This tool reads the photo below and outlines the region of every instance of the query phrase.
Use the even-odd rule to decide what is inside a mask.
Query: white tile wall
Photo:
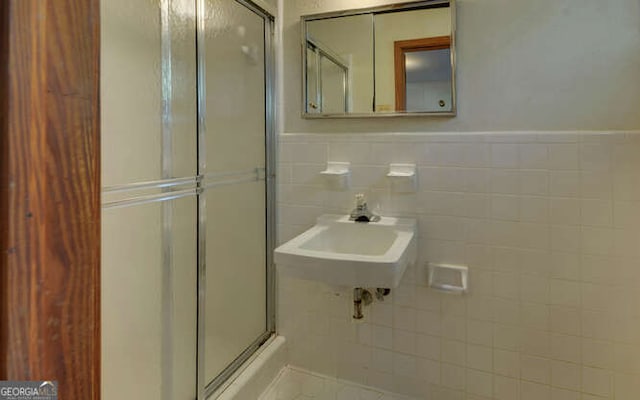
[[[312,371],[424,399],[571,400],[640,399],[640,132],[560,132],[554,133],[516,132],[465,134],[287,134],[280,137],[279,235],[281,243],[309,228],[320,214],[350,212],[355,192],[366,192],[370,204],[379,214],[417,217],[420,223],[419,260],[385,302],[366,307],[366,320],[356,324],[351,319],[351,289],[279,276],[279,332],[288,338],[290,363]],[[426,287],[425,261],[469,265],[471,293],[461,297],[434,292]],[[414,194],[393,193],[384,175],[390,162],[415,162],[419,167],[419,190]],[[345,191],[333,191],[318,174],[328,160],[352,162],[352,189]]]

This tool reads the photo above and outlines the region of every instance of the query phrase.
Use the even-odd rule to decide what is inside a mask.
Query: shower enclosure
[[[346,62],[341,60],[339,56],[328,49],[324,48],[318,43],[310,38],[306,38],[306,45],[307,69],[306,76],[307,94],[308,98],[307,103],[308,113],[344,113],[349,112],[349,68]]]
[[[103,207],[102,390],[104,399],[204,399],[222,385],[274,332],[274,281],[271,256],[274,240],[274,145],[272,15],[249,1],[211,0],[165,0],[138,2],[111,0],[101,2],[102,67]]]

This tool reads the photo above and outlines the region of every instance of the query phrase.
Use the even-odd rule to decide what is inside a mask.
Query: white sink
[[[318,218],[316,225],[276,249],[274,259],[280,270],[285,274],[304,279],[322,281],[329,284],[369,288],[397,288],[408,265],[415,262],[417,253],[417,224],[416,219],[383,217],[377,222],[366,223],[349,221],[349,215],[324,215]]]

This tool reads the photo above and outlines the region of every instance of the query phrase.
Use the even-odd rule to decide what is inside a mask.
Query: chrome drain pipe
[[[355,288],[353,292],[353,296],[354,298],[353,302],[354,308],[353,319],[361,320],[364,317],[363,312],[363,306],[371,304],[374,299],[369,291],[362,288]]]

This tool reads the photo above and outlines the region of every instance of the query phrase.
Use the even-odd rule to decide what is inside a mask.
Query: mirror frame
[[[396,117],[455,117],[457,113],[456,78],[456,0],[424,0],[410,3],[401,3],[390,5],[315,14],[301,16],[301,25],[302,89],[301,116],[305,119],[344,118],[373,118]],[[428,6],[448,3],[451,11],[451,42],[450,46],[452,77],[451,81],[452,99],[451,110],[440,112],[436,111],[414,112],[378,112],[372,111],[368,113],[307,113],[307,53],[307,22],[329,18],[342,17],[381,12],[388,12],[405,11],[424,8]]]

